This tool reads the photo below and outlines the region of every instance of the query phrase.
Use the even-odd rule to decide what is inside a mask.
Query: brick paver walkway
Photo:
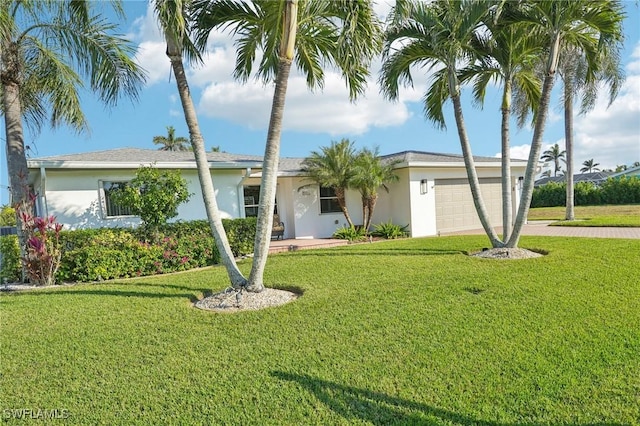
[[[581,227],[559,226],[547,226],[551,221],[532,221],[523,226],[522,235],[552,236],[573,237],[610,238],[621,238],[640,239],[640,227]],[[448,235],[471,235],[484,234],[484,229],[476,229],[478,230],[463,231],[446,234]],[[495,229],[499,234],[501,231],[501,226]]]

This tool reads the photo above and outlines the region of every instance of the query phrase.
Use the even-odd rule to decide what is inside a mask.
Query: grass
[[[640,240],[522,237],[521,247],[545,249],[550,253],[542,258],[510,261],[472,258],[463,253],[486,246],[486,236],[449,237],[400,240],[270,256],[265,280],[270,287],[293,288],[304,294],[299,300],[279,308],[235,314],[219,314],[193,309],[191,302],[211,289],[222,289],[226,282],[224,270],[218,267],[165,276],[0,296],[0,405],[5,420],[11,422],[11,409],[69,410],[65,424],[239,424],[484,425],[637,425],[640,418],[640,272],[637,267]]]
[[[603,206],[576,206],[574,212],[576,221],[565,221],[565,207],[556,207],[534,208],[530,209],[528,217],[529,220],[551,220],[558,221],[550,224],[556,226],[576,226],[599,227],[640,227],[640,205],[607,205]]]

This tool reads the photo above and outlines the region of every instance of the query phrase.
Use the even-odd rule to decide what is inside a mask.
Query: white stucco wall
[[[47,170],[46,175],[44,200],[46,204],[43,214],[54,215],[60,223],[64,224],[66,229],[75,229],[105,227],[126,227],[137,226],[141,221],[135,217],[123,217],[109,218],[105,217],[102,204],[101,181],[129,181],[135,176],[135,170]],[[237,186],[242,177],[242,171],[238,170],[231,171],[215,171],[213,177],[217,202],[223,218],[239,217],[239,201],[237,195]],[[181,172],[182,177],[187,181],[188,189],[192,195],[189,201],[178,208],[178,217],[173,220],[185,220],[206,219],[206,214],[196,170],[187,170]]]
[[[341,212],[335,213],[327,213],[323,214],[320,212],[319,193],[319,186],[303,178],[292,178],[288,193],[291,197],[293,209],[292,214],[294,222],[296,238],[328,238],[332,236],[336,229],[343,226],[347,226],[347,220]],[[347,208],[355,225],[362,223],[361,203],[359,194],[355,191],[349,191],[346,195]]]

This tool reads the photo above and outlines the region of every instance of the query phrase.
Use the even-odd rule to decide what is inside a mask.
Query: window
[[[245,217],[258,217],[258,211],[260,192],[260,186],[244,186],[244,203]],[[274,209],[274,213],[277,214],[278,213],[277,204],[277,198]]]
[[[342,211],[338,203],[336,194],[334,189],[330,187],[324,187],[320,186],[320,208],[322,214],[329,213],[341,213]]]
[[[116,182],[106,181],[102,181],[102,187],[104,195],[104,205],[106,217],[110,217],[133,216],[130,208],[128,207],[120,206],[113,201],[111,195],[114,190],[123,186],[128,183],[125,181]]]

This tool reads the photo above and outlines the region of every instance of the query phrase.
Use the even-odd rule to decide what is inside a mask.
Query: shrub
[[[334,232],[333,237],[339,239],[343,239],[351,241],[349,242],[360,241],[364,241],[366,238],[366,230],[361,227],[350,227],[344,226],[339,228]]]
[[[605,204],[631,204],[640,203],[640,176],[633,176],[629,177],[623,176],[619,178],[609,178],[600,186],[602,201]]]
[[[390,221],[388,222],[374,225],[373,235],[382,237],[386,239],[394,239],[406,237],[408,236],[408,230],[407,232],[408,225],[402,226],[394,224]]]
[[[540,207],[544,207],[561,206],[566,204],[566,184],[551,182],[547,184],[534,189],[530,206],[533,208]]]
[[[253,253],[256,230],[257,218],[253,217],[238,219],[223,219],[223,224],[234,256],[242,256],[248,254]]]
[[[28,203],[20,206],[20,218],[25,247],[22,258],[24,266],[24,270],[31,283],[35,285],[53,285],[55,282],[55,275],[60,265],[61,257],[61,251],[59,237],[62,225],[56,222],[54,216],[46,217],[42,217],[34,216],[29,212],[31,205]]]
[[[0,237],[0,278],[2,281],[15,282],[20,281],[21,277],[21,272],[20,251],[17,235],[9,235],[7,236]]]
[[[579,182],[574,185],[574,205],[597,205],[601,204],[601,190],[594,183],[590,182]]]
[[[70,231],[62,232],[60,238],[63,249],[62,265],[56,277],[61,281],[90,281],[173,272],[211,265],[219,263],[219,255],[207,220],[194,221],[165,224],[157,228],[153,242],[143,242],[146,238],[146,230],[141,228],[131,229],[107,228]],[[243,219],[223,220],[234,255],[239,256],[253,252],[256,218]]]

